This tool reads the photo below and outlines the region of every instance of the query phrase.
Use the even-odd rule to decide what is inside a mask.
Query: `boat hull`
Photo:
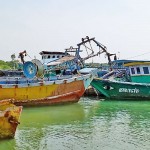
[[[25,84],[5,85],[1,85],[0,90],[0,99],[14,99],[14,103],[17,105],[29,106],[40,105],[49,105],[60,104],[65,103],[78,102],[81,96],[84,94],[85,90],[90,84],[92,80],[92,79],[91,75],[85,75],[83,76],[75,77],[67,79],[58,80],[54,81],[45,81],[37,83]]]
[[[22,111],[22,107],[20,106],[16,106],[12,104],[7,101],[0,101],[0,139],[13,138],[15,135],[16,130],[19,123],[19,119]]]
[[[125,82],[114,81],[106,80],[97,79],[93,79],[93,82],[92,80],[91,85],[95,88],[105,96],[109,99],[124,99],[141,100],[150,100],[150,84],[141,83]]]

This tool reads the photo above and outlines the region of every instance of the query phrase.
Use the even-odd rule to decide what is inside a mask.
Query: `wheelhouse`
[[[131,62],[133,63],[128,63],[123,66],[129,67],[130,74],[132,82],[137,82],[146,83],[150,83],[150,62]]]

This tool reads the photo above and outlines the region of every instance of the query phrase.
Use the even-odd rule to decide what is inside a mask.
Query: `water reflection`
[[[62,124],[60,125],[65,124],[84,119],[84,111],[83,106],[78,103],[73,104],[60,106],[52,106],[42,107],[28,108],[24,108],[23,113],[21,118],[21,122],[22,122],[20,126],[19,126],[20,128],[27,127],[43,127],[49,125]]]
[[[84,150],[100,150],[98,149],[107,150],[120,150],[129,149],[136,150],[140,149],[148,150],[150,146],[150,102],[130,101],[101,101],[94,98],[90,98],[86,97],[81,99],[79,103],[69,105],[59,106],[31,108],[24,108],[23,113],[21,117],[21,124],[18,129],[16,134],[15,139],[11,140],[0,141],[0,150],[7,149],[22,150],[33,150],[77,150],[75,149]]]
[[[93,126],[97,128],[97,123],[102,128],[98,128],[102,141],[100,142],[109,143],[107,146],[103,146],[107,149],[111,149],[109,148],[111,147],[115,149],[124,149],[122,148],[129,149],[149,149],[150,145],[150,102],[148,101],[143,101],[145,102],[139,101],[104,101],[99,103],[100,106],[99,106],[95,112],[94,118],[92,118],[93,120],[94,125]]]
[[[83,106],[78,103],[74,104],[61,106],[43,107],[33,108],[34,109],[28,108],[24,109],[23,115],[21,120],[22,124],[19,128],[20,129],[18,135],[17,137],[16,135],[16,143],[17,147],[25,148],[30,149],[35,149],[41,145],[42,145],[41,149],[45,148],[43,146],[44,145],[40,143],[44,141],[42,140],[46,140],[46,138],[52,135],[54,135],[56,139],[57,138],[61,137],[61,133],[62,131],[64,136],[64,131],[63,126],[65,126],[77,123],[84,120],[84,111]],[[60,130],[59,132],[57,131]],[[31,138],[32,136],[32,140]]]

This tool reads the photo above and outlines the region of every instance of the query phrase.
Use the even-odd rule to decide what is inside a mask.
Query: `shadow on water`
[[[19,127],[20,129],[26,127],[42,127],[50,125],[61,124],[67,124],[76,121],[85,119],[84,118],[84,112],[83,108],[80,104],[76,103],[74,104],[59,106],[53,106],[41,107],[25,108],[23,109],[23,113],[21,117],[21,122],[22,122],[20,126]]]
[[[12,146],[14,147],[13,149],[34,149],[34,143],[36,149],[39,145],[43,137],[52,130],[57,130],[57,126],[58,127],[62,128],[63,126],[68,125],[74,124],[84,120],[85,118],[84,110],[83,106],[78,103],[73,104],[58,106],[50,106],[40,107],[24,108],[21,117],[20,121],[21,123],[18,127],[16,134],[15,139],[5,140],[0,141],[0,150],[7,149],[12,149]]]

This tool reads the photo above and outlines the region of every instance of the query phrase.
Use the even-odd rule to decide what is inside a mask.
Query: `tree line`
[[[3,70],[8,70],[15,69],[17,64],[17,61],[16,60],[12,61],[6,61],[0,60],[0,69]]]

